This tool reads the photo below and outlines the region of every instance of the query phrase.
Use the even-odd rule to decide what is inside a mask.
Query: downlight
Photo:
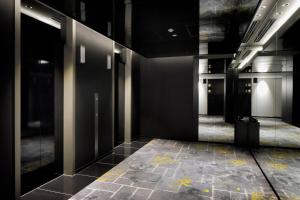
[[[264,45],[265,44],[270,40],[273,36],[295,13],[299,10],[300,6],[300,0],[296,0],[291,3],[286,3],[281,5],[287,8],[283,11],[285,12],[277,12],[278,18],[262,38],[260,43]]]

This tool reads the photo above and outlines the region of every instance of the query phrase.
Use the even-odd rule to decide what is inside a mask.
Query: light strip
[[[22,7],[21,9],[21,13],[25,14],[26,15],[36,19],[42,22],[54,27],[58,29],[61,29],[61,24],[58,22],[35,11],[29,8]]]
[[[263,48],[261,47],[258,47],[254,48],[248,56],[239,64],[238,69],[242,69],[245,65],[251,61],[258,52],[263,50]]]
[[[280,17],[279,17],[268,31],[261,40],[261,42],[263,45],[267,43],[274,34],[290,19],[296,12],[300,7],[300,0],[296,0],[288,6],[290,8],[286,10],[285,10],[282,16],[281,14]]]

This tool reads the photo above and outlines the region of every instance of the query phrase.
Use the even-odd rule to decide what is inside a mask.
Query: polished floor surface
[[[300,200],[300,151],[298,150],[285,149],[265,148],[261,148],[254,151],[255,158],[256,158],[262,169],[277,192],[281,199]]]
[[[257,118],[260,123],[260,145],[265,146],[287,147],[292,148],[300,148],[300,128],[284,122],[280,119],[272,118]],[[203,116],[203,115],[199,117],[199,126],[198,137],[199,141],[215,142],[228,143],[234,143],[234,126],[230,124],[225,122],[222,116]]]
[[[230,145],[226,145],[202,143],[191,143],[167,140],[154,139],[150,142],[97,179],[71,198],[71,200],[104,199],[114,199],[119,200],[123,199],[142,200],[146,199],[153,200],[160,200],[177,199],[179,200],[208,199],[276,199],[276,196],[251,155],[248,150],[240,149]]]
[[[65,200],[69,199],[74,195],[83,189],[88,185],[94,181],[100,176],[107,172],[130,155],[146,144],[146,141],[134,141],[130,143],[124,143],[113,149],[112,153],[106,156],[95,163],[82,170],[73,176],[68,176],[62,175],[43,185],[42,185],[22,196],[21,200]]]
[[[280,119],[272,118],[257,118],[260,123],[260,141],[261,145],[266,146],[291,147],[289,148],[300,148],[300,128],[284,122]]]
[[[42,136],[44,137],[37,136],[34,136],[30,137],[22,138],[21,143],[21,168],[22,174],[25,173],[32,171],[48,164],[54,162],[55,157],[55,153],[54,149],[55,147],[54,136]]]
[[[233,143],[234,141],[234,126],[231,124],[225,122],[222,116],[203,116],[203,115],[199,117],[199,121],[198,136],[199,141],[214,142],[229,143]]]

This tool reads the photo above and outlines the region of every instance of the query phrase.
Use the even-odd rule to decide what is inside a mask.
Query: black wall
[[[282,119],[284,122],[291,123],[293,122],[293,74],[284,74],[282,78]],[[297,89],[295,88],[294,88],[295,90]]]
[[[140,128],[140,77],[141,63],[145,62],[145,58],[134,52],[133,51],[132,58],[132,122],[132,138],[134,139],[138,139],[140,136],[140,132],[139,134]]]
[[[121,55],[119,54],[115,54],[115,71],[114,69],[115,75],[115,103],[114,114],[115,112],[114,119],[114,130],[115,134],[114,141],[114,145],[116,146],[124,142],[124,120],[125,114],[124,116],[125,106],[125,65],[121,60]]]
[[[15,42],[15,18],[14,1],[10,0],[0,0],[0,41],[1,45],[0,56],[1,61],[0,72],[0,141],[0,164],[1,168],[0,172],[1,182],[2,182],[0,191],[3,199],[14,199],[14,179],[15,175],[14,170],[15,170],[14,161],[14,72],[15,56],[14,48]]]
[[[224,114],[225,122],[230,123],[234,123],[237,118],[238,110],[238,69],[234,69],[230,68],[227,70],[225,82],[225,106],[224,110],[225,110]]]
[[[224,113],[224,80],[222,79],[208,79],[208,115],[223,115]]]
[[[294,68],[293,77],[293,81],[290,80],[290,82],[293,82],[293,96],[292,94],[293,100],[293,108],[292,106],[293,114],[293,125],[300,127],[300,104],[299,106],[300,98],[300,91],[299,87],[300,83],[300,55],[298,54],[294,56],[294,65],[293,70]]]
[[[251,116],[251,96],[252,84],[251,79],[239,79],[238,88],[238,116],[242,116],[240,117],[247,116]]]
[[[112,69],[107,69],[107,55],[112,55],[112,41],[109,39],[89,29],[82,25],[77,24],[76,37],[76,100],[75,104],[76,118],[76,137],[75,141],[76,149],[76,169],[80,168],[95,159],[95,93],[99,93],[99,118],[98,122],[99,126],[99,152],[101,156],[111,150],[112,146],[112,76]],[[85,63],[80,63],[80,47],[81,45],[85,46],[85,55],[86,53]]]
[[[140,70],[140,135],[146,137],[153,137],[169,139],[188,140],[196,141],[198,137],[195,124],[198,119],[194,111],[197,107],[194,108],[194,85],[197,80],[194,83],[194,59],[191,55],[184,57],[179,57],[157,58],[143,60]]]

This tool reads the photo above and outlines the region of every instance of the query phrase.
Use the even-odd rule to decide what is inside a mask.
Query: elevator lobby
[[[300,200],[300,106],[296,103],[300,101],[300,0],[95,0],[0,0],[0,155],[1,199],[6,200],[216,200]]]

